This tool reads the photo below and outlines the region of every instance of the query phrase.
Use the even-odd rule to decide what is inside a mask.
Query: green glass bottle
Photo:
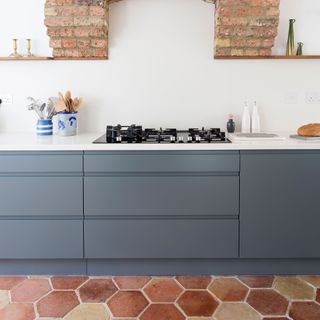
[[[298,46],[296,54],[298,56],[302,56],[303,54],[303,45],[305,45],[301,42],[298,42]]]
[[[297,21],[294,19],[290,19],[289,22],[289,28],[288,37],[287,46],[286,55],[291,56],[296,54],[295,49],[294,32],[294,23]]]

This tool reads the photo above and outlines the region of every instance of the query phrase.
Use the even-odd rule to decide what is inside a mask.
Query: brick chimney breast
[[[47,32],[50,38],[50,46],[53,50],[53,58],[63,58],[67,59],[74,58],[101,59],[108,59],[108,0],[46,0],[45,7],[45,24],[47,28]]]
[[[279,20],[280,12],[279,8],[280,4],[280,0],[216,0],[215,21],[215,56],[270,56],[278,31]]]

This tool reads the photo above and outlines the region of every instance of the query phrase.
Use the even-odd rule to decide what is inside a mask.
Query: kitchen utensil
[[[67,110],[67,107],[64,100],[61,100],[61,98],[55,101],[54,102],[54,109],[58,112],[63,112]]]

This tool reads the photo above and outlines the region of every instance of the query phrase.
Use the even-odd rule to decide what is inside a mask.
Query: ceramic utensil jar
[[[73,136],[77,134],[77,112],[59,112],[57,116],[58,116],[58,131],[59,135],[64,136]]]
[[[40,136],[51,136],[53,133],[53,124],[51,119],[39,119],[37,123],[37,135]]]

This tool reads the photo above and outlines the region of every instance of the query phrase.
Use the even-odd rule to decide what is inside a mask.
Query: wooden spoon
[[[55,101],[54,102],[54,109],[58,112],[62,112],[66,111],[67,108],[65,102],[63,100],[59,99]]]

